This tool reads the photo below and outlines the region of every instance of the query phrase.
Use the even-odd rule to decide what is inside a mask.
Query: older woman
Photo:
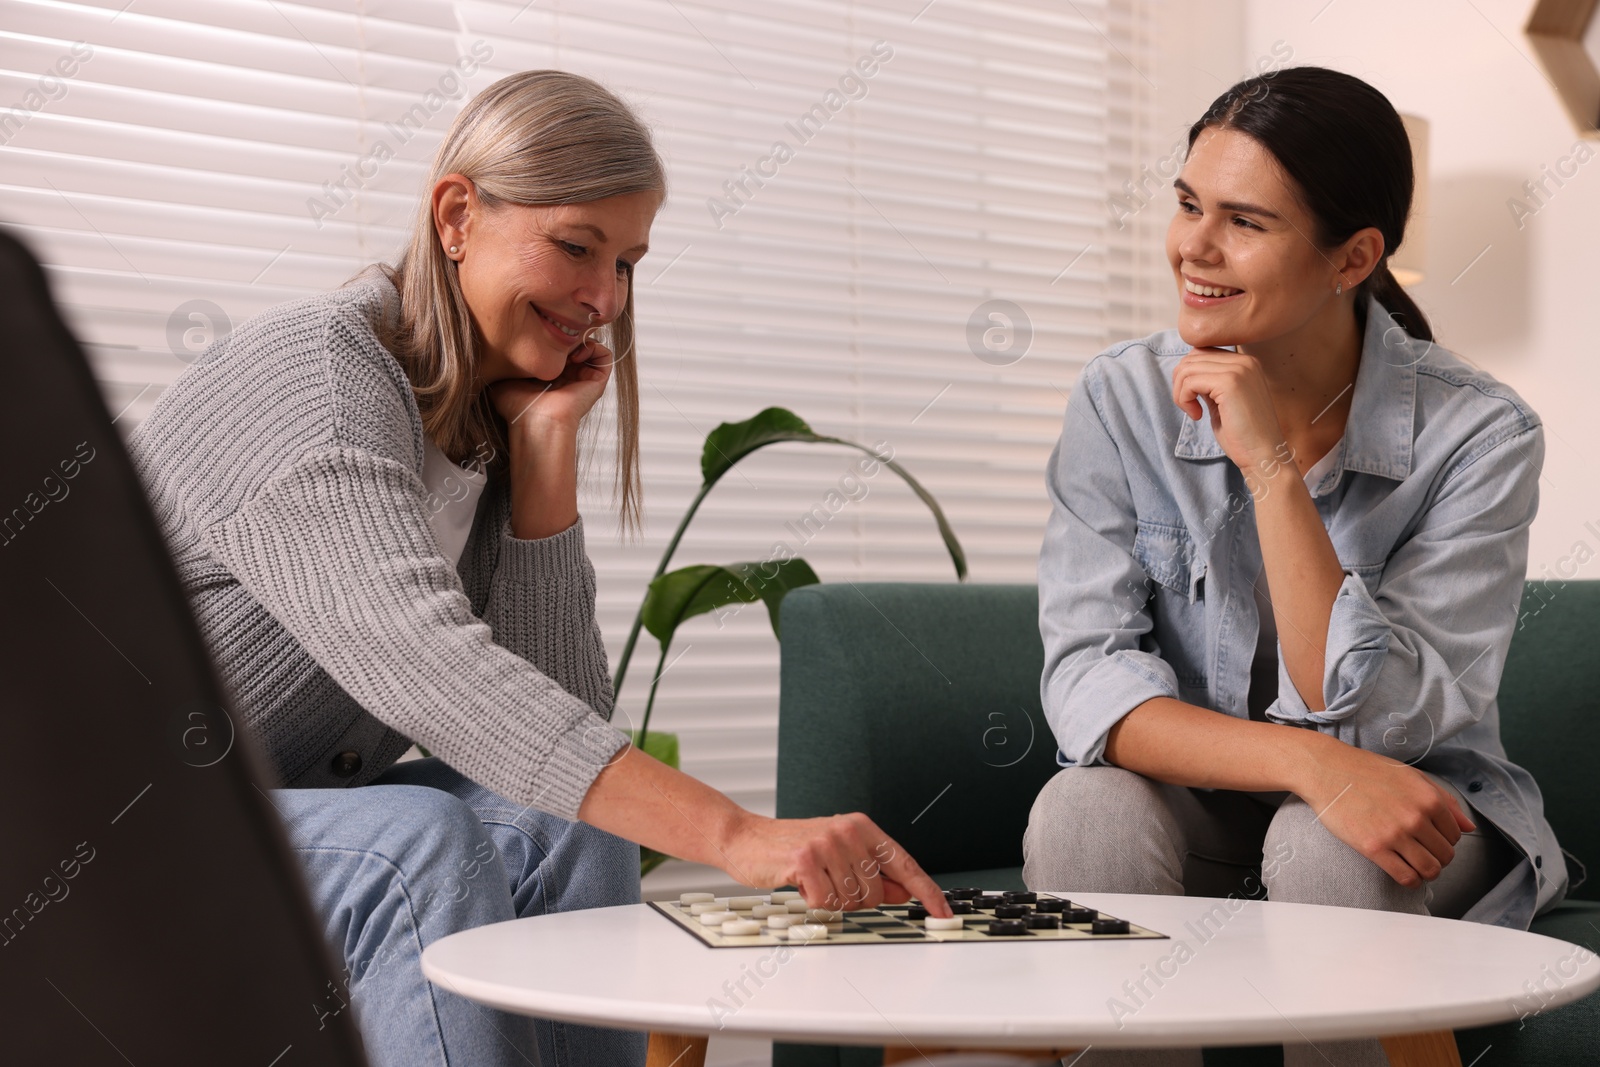
[[[1072,396],[1047,480],[1054,507],[1040,560],[1044,704],[1064,766],[1037,798],[1025,841],[1025,880],[1040,888],[1202,895],[1266,892],[1270,899],[1441,915],[1520,928],[1562,897],[1567,873],[1532,776],[1504,758],[1494,699],[1518,612],[1544,445],[1540,419],[1512,390],[1433,343],[1429,325],[1386,266],[1403,237],[1414,179],[1402,120],[1379,91],[1348,74],[1302,66],[1247,80],[1227,91],[1191,128],[1166,249],[1181,302],[1177,328],[1116,345],[1089,364]],[[1376,1041],[1290,1047],[1287,1064],[1384,1064]],[[1200,1062],[1196,1053],[1113,1054],[1119,1062]]]
[[[515,1018],[482,1008],[422,980],[418,956],[433,939],[490,921],[639,900],[638,843],[721,868],[747,886],[794,884],[814,906],[855,907],[919,896],[947,915],[938,887],[864,815],[808,820],[766,819],[634,749],[609,721],[613,702],[576,498],[579,425],[613,380],[618,383],[618,468],[623,519],[637,520],[637,391],[631,280],[666,188],[648,133],[624,104],[591,80],[544,70],[501,79],[464,108],[439,149],[409,245],[396,269],[370,269],[345,288],[268,310],[210,348],[166,391],[131,442],[217,664],[286,787],[274,792],[330,939],[347,964],[348,984],[315,1010],[353,1008],[375,1064],[472,1063],[618,1066],[644,1062],[640,1035]],[[395,763],[414,741],[437,756]]]

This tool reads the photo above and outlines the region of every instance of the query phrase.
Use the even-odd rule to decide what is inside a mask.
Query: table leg
[[[959,1052],[970,1053],[978,1052],[995,1055],[1010,1055],[1026,1060],[1069,1059],[1078,1053],[1076,1049],[1057,1048],[1043,1049],[1002,1049],[998,1050],[965,1048],[960,1049],[946,1048],[925,1048],[886,1046],[883,1051],[883,1063],[885,1067],[896,1064],[918,1062],[929,1056]]]
[[[657,1032],[652,1032],[649,1039],[646,1067],[704,1067],[708,1041],[708,1037]]]
[[[1461,1060],[1453,1031],[1446,1030],[1425,1033],[1385,1037],[1381,1041],[1392,1067],[1461,1067]]]

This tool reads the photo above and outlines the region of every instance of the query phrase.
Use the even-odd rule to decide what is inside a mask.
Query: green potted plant
[[[667,568],[694,515],[715,484],[740,460],[766,445],[794,442],[840,445],[863,452],[901,477],[930,509],[959,579],[967,577],[966,559],[959,542],[934,497],[900,465],[853,441],[815,433],[800,417],[781,407],[769,407],[745,422],[720,424],[707,436],[701,458],[702,484],[667,546],[637,614],[616,668],[613,691],[619,696],[641,629],[648,629],[659,645],[658,664],[639,726],[631,735],[636,747],[674,767],[680,766],[677,735],[649,731],[649,720],[675,631],[688,619],[734,604],[764,602],[775,635],[781,638],[779,612],[782,597],[791,589],[820,581],[810,566],[800,557],[718,565],[698,564],[667,572]],[[653,850],[643,849],[641,873],[647,873],[669,857]]]

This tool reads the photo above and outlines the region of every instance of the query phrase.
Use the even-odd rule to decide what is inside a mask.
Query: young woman
[[[634,749],[609,721],[613,702],[576,498],[579,424],[616,379],[620,500],[625,520],[637,517],[637,390],[631,281],[666,186],[649,134],[623,103],[589,79],[540,70],[501,79],[464,108],[439,149],[409,244],[396,270],[371,270],[344,289],[267,310],[212,347],[162,396],[131,442],[200,622],[238,706],[287,787],[274,792],[329,938],[348,966],[348,990],[331,991],[319,1014],[353,1008],[373,1064],[642,1065],[643,1035],[534,1021],[487,1010],[421,978],[419,953],[438,937],[491,921],[639,900],[638,843],[718,867],[746,886],[795,885],[812,905],[849,908],[920,896],[948,915],[938,888],[897,845],[860,813],[806,821],[763,818]],[[438,756],[395,764],[413,740]]]
[[[1496,692],[1517,617],[1544,447],[1540,420],[1513,391],[1434,344],[1426,319],[1389,273],[1387,258],[1402,241],[1414,185],[1404,124],[1384,96],[1354,76],[1303,66],[1240,82],[1191,127],[1166,248],[1181,302],[1177,328],[1113,346],[1089,364],[1072,395],[1047,480],[1053,508],[1040,558],[1043,700],[1064,767],[1037,797],[1025,841],[1025,880],[1034,888],[1197,895],[1258,894],[1257,867],[1270,899],[1432,914],[1523,928],[1565,893],[1566,869],[1530,774],[1507,761],[1498,736]],[[1375,1040],[1290,1048],[1286,1063],[1386,1063]],[[1200,1062],[1197,1052],[1132,1055],[1125,1062]]]

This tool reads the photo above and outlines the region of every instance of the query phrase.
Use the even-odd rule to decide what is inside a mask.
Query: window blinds
[[[970,558],[972,581],[1031,582],[1047,505],[1041,475],[1080,367],[1107,343],[1152,330],[1164,205],[1115,223],[1107,201],[1155,154],[1149,141],[1148,15],[1136,0],[536,0],[0,0],[0,173],[0,214],[40,255],[125,432],[211,338],[270,305],[342,283],[365,263],[398,253],[434,148],[462,101],[506,72],[552,66],[596,77],[630,101],[655,129],[672,188],[636,275],[647,531],[637,544],[617,539],[604,448],[596,448],[583,503],[608,647],[615,658],[664,544],[698,486],[700,442],[712,427],[782,404],[825,432],[889,450],[941,501]],[[721,481],[679,549],[674,565],[768,558],[783,541],[827,580],[954,580],[929,512],[890,472],[846,481],[854,455],[834,447],[789,445],[759,451]],[[679,632],[651,726],[680,734],[684,767],[761,812],[773,805],[778,649],[762,609],[696,618]],[[656,660],[646,635],[622,695],[618,721],[637,722]]]

